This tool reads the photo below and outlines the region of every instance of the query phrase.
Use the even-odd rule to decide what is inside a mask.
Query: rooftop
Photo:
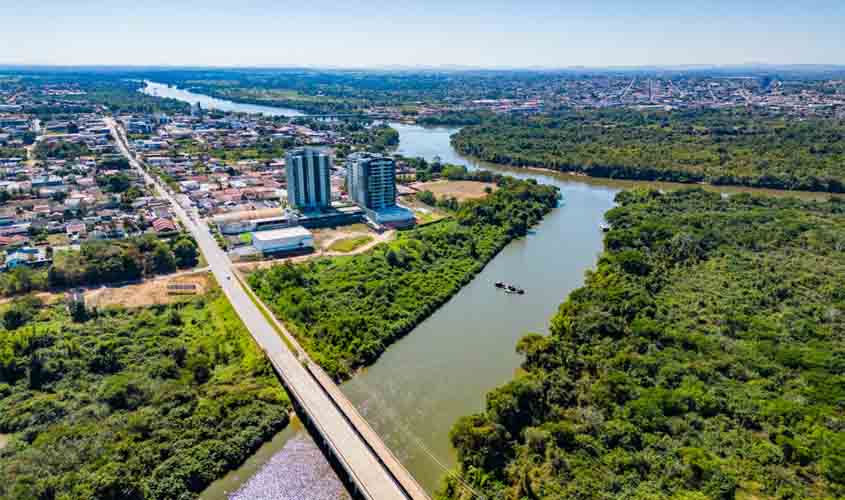
[[[264,241],[268,241],[285,238],[302,237],[311,236],[312,232],[301,226],[295,226],[293,227],[286,228],[264,231],[258,231],[253,233],[253,240]]]

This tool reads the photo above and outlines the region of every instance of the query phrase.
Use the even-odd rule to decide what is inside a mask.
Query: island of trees
[[[660,111],[606,110],[602,111],[567,111],[552,115],[499,117],[463,129],[452,138],[453,146],[462,153],[487,161],[518,166],[533,166],[608,178],[718,184],[794,190],[845,192],[845,174],[841,171],[845,160],[845,121],[829,118],[811,118],[799,120],[781,116],[769,116],[762,112],[698,110],[664,112]]]
[[[286,264],[255,272],[249,278],[249,283],[274,312],[287,323],[311,356],[334,377],[340,379],[349,377],[356,367],[372,363],[392,342],[409,332],[466,284],[512,239],[522,236],[557,204],[557,188],[501,176],[498,180],[499,189],[485,198],[452,205],[454,216],[438,223],[400,233],[397,239],[358,256],[318,260],[302,265]]]
[[[551,322],[550,336],[528,335],[517,346],[525,357],[520,376],[488,395],[485,411],[461,420],[451,432],[462,476],[487,498],[532,499],[584,498],[677,499],[790,498],[842,498],[845,493],[845,315],[845,203],[837,199],[822,203],[739,195],[727,198],[697,189],[662,194],[653,190],[622,192],[606,218],[611,225],[597,269],[587,273],[586,285],[569,296]],[[470,499],[466,491],[451,481],[442,492],[443,499]]]

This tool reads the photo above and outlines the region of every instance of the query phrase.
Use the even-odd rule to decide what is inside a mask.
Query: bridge
[[[366,120],[383,120],[390,119],[391,115],[387,113],[328,113],[324,114],[304,114],[289,116],[293,119],[300,118],[329,119],[352,118]]]
[[[194,237],[218,283],[251,335],[268,357],[279,379],[290,395],[296,411],[354,498],[369,500],[429,500],[428,495],[396,458],[332,380],[307,355],[287,329],[273,316],[234,271],[228,256],[216,243],[206,223],[194,212],[190,215],[161,184],[159,180],[150,175],[129,149],[124,130],[112,119],[107,119],[108,124],[121,152],[149,185],[153,186],[160,196],[169,201],[175,214]]]

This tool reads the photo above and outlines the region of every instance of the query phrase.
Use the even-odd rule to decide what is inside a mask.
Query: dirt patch
[[[138,284],[134,284],[117,287],[104,287],[87,291],[85,295],[86,306],[100,308],[114,305],[118,305],[130,308],[172,303],[188,299],[193,296],[203,294],[213,286],[213,280],[210,274],[205,271],[191,274],[182,274],[150,280]]]
[[[63,299],[64,295],[63,293],[41,292],[37,292],[33,294],[40,299],[44,304],[50,305],[55,303]],[[5,297],[0,299],[0,305],[10,303],[18,297]]]
[[[478,199],[487,196],[486,188],[490,188],[494,192],[498,187],[492,183],[488,183],[472,181],[433,181],[424,183],[416,183],[411,186],[419,191],[431,191],[437,198],[446,197],[454,197],[460,201],[472,199]]]
[[[0,434],[0,450],[1,450],[6,447],[9,442],[11,438],[11,434]]]

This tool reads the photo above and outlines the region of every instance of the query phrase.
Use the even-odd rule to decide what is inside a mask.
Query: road
[[[130,152],[122,128],[110,117],[107,123],[122,153],[143,177],[148,185],[152,185],[161,197],[169,200],[176,215],[194,237],[218,283],[250,333],[266,354],[288,389],[321,435],[315,438],[326,440],[338,461],[365,498],[376,500],[424,500],[428,497],[408,473],[398,463],[379,438],[361,430],[369,427],[366,423],[354,421],[357,414],[342,410],[349,401],[335,401],[339,397],[345,398],[338,389],[336,394],[324,388],[306,367],[311,360],[300,360],[285,344],[277,332],[251,299],[234,274],[230,260],[214,239],[206,223],[198,217],[192,217],[160,183],[148,173]]]

